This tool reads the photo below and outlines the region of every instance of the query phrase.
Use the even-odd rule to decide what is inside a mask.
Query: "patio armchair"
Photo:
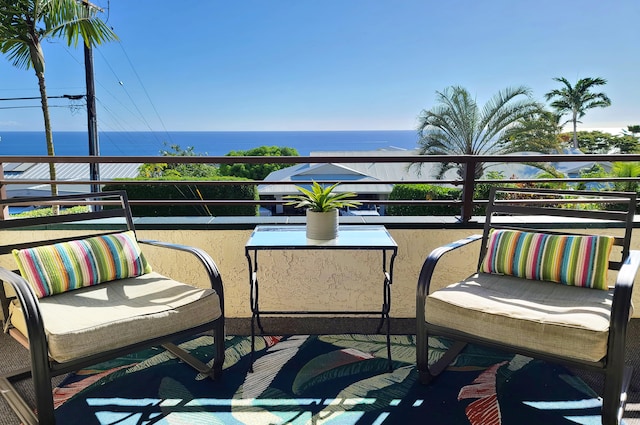
[[[604,375],[602,398],[602,424],[619,424],[622,418],[631,371],[624,363],[626,331],[630,316],[633,283],[640,263],[640,251],[629,250],[636,203],[636,193],[534,189],[492,188],[487,206],[483,232],[436,249],[425,259],[417,285],[417,366],[421,382],[427,384],[449,366],[467,343],[483,345],[569,366],[598,372]],[[439,260],[474,242],[480,243],[477,267],[465,280],[447,283],[441,289],[432,289],[432,278]],[[451,347],[441,358],[430,357],[428,339],[432,335],[442,336],[451,340]]]
[[[23,424],[55,424],[51,378],[152,346],[162,345],[183,361],[213,379],[220,377],[224,360],[224,301],[222,280],[216,265],[210,256],[201,249],[156,241],[137,239],[126,191],[38,198],[20,198],[21,205],[91,205],[89,211],[44,217],[14,218],[0,221],[0,253],[4,267],[0,267],[0,304],[2,308],[4,329],[30,350],[30,367],[0,377],[0,391]],[[201,287],[195,287],[155,272],[140,249],[141,245],[150,245],[163,249],[176,250],[176,256],[185,255],[194,256],[208,279]],[[181,338],[212,331],[214,338],[211,358],[200,360],[176,345]],[[32,377],[35,395],[35,412],[14,387],[14,382]],[[0,206],[15,204],[15,200],[0,200]]]

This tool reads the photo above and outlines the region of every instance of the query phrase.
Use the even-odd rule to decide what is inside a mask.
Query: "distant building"
[[[310,156],[345,156],[345,162],[324,164],[306,163],[294,165],[271,173],[264,180],[265,184],[259,185],[258,190],[261,199],[269,199],[282,200],[284,196],[297,194],[295,186],[297,181],[340,182],[340,191],[358,192],[359,198],[369,200],[388,200],[394,184],[381,183],[380,181],[422,181],[427,182],[436,180],[438,163],[424,163],[412,166],[410,162],[402,163],[349,163],[348,156],[404,156],[417,155],[419,151],[393,148],[370,151],[325,151],[311,152]],[[531,165],[516,163],[490,163],[485,171],[500,171],[505,178],[534,178],[543,171]],[[582,162],[550,163],[555,169],[569,177],[578,177],[581,171],[592,168],[596,163],[589,161]],[[452,169],[445,176],[445,180],[457,180],[457,171]],[[274,214],[285,214],[285,206],[276,204]],[[543,154],[535,152],[524,152],[513,155],[532,155],[531,162],[535,162],[535,156]],[[599,163],[608,172],[611,168],[611,163]],[[569,150],[564,153],[582,155],[580,150]],[[355,181],[367,183],[355,184],[348,184]],[[282,184],[268,184],[276,181]]]
[[[325,151],[311,152],[310,156],[345,156],[345,162],[324,164],[307,163],[299,164],[273,172],[264,179],[265,184],[259,185],[258,190],[260,198],[282,200],[284,196],[296,194],[297,181],[308,181],[312,180],[320,182],[340,181],[340,191],[357,192],[360,199],[377,200],[383,200],[388,199],[394,184],[380,183],[381,180],[401,181],[406,180],[433,180],[433,174],[431,170],[433,164],[425,163],[420,171],[416,165],[410,167],[411,163],[356,163],[348,162],[348,156],[401,156],[416,155],[418,151],[393,148],[371,151]],[[281,205],[276,205],[275,214],[283,214],[285,208]],[[268,184],[273,181],[284,182],[289,182],[292,184]],[[356,184],[348,184],[355,181],[366,183]]]
[[[543,170],[527,164],[511,163],[492,163],[487,167],[486,171],[492,171],[501,172],[507,178],[536,178]],[[603,167],[606,172],[610,172],[612,168],[612,164],[608,162],[578,161],[580,162],[553,162],[547,164],[554,168],[559,172],[570,178],[575,178],[580,176],[581,172],[589,170],[597,164]],[[543,155],[542,153],[534,152],[519,152],[512,155],[532,155],[531,162],[535,162],[535,156]],[[584,153],[578,149],[571,148],[566,150],[561,154],[584,155]]]
[[[19,181],[50,180],[48,163],[4,163],[3,166],[5,179],[16,181],[6,186],[7,197],[46,196],[50,194],[50,184],[24,184]],[[135,178],[138,174],[138,169],[141,164],[121,163],[100,164],[100,180],[113,180],[119,178]],[[90,180],[89,164],[56,164],[56,175],[58,180],[72,181],[77,180]],[[66,184],[57,186],[59,194],[85,193],[90,191],[90,185],[82,184]]]

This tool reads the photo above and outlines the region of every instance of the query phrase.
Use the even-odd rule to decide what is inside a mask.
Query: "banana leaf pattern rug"
[[[392,336],[393,373],[387,371],[386,347],[384,335],[314,335],[256,337],[254,372],[249,372],[250,337],[227,336],[223,379],[214,382],[182,363],[162,348],[154,348],[98,365],[68,376],[54,392],[57,422],[63,424],[119,424],[190,424],[260,425],[274,424],[469,424],[473,425],[530,424],[599,424],[601,401],[593,391],[565,368],[525,357],[469,345],[444,373],[428,386],[420,384],[415,366],[415,336]],[[179,344],[201,359],[211,358],[212,337],[203,335]],[[446,340],[430,338],[434,360],[450,344]]]

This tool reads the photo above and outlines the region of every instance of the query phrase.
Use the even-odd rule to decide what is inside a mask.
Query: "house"
[[[311,152],[310,156],[345,156],[345,162],[323,164],[308,163],[298,164],[270,173],[264,180],[265,184],[259,185],[258,190],[261,199],[271,199],[282,200],[284,196],[297,194],[296,186],[298,181],[341,182],[340,191],[346,191],[357,192],[360,199],[371,200],[387,200],[393,188],[393,184],[379,183],[386,180],[399,181],[433,180],[433,164],[424,163],[421,170],[416,166],[411,166],[411,162],[401,163],[358,163],[348,162],[348,158],[354,156],[401,156],[416,155],[418,151],[395,148],[387,148],[373,151],[325,151]],[[285,209],[283,205],[276,205],[274,214],[283,214]],[[275,181],[280,182],[289,182],[292,184],[268,184]],[[350,211],[350,214],[367,214],[369,213]],[[349,184],[357,181],[359,184]]]
[[[50,195],[50,184],[33,183],[34,180],[50,180],[49,167],[47,163],[3,163],[4,179],[13,181],[5,186],[7,198]],[[135,178],[138,174],[139,163],[106,163],[100,165],[100,180],[113,180],[119,178]],[[90,169],[89,164],[64,163],[56,165],[56,175],[58,180],[75,181],[85,181],[90,180]],[[92,191],[89,184],[65,184],[57,186],[59,194],[85,193]],[[20,181],[31,181],[25,184]]]
[[[371,200],[388,200],[394,185],[387,183],[379,183],[379,181],[434,181],[437,175],[437,163],[424,163],[420,166],[411,166],[411,162],[401,163],[349,163],[348,158],[354,156],[404,156],[417,155],[419,151],[394,148],[387,148],[373,151],[323,151],[311,152],[310,156],[345,156],[345,162],[324,164],[306,163],[298,164],[270,173],[264,180],[265,184],[259,185],[258,190],[261,199],[269,199],[282,200],[284,196],[298,193],[295,187],[297,181],[341,182],[340,191],[357,192],[360,199]],[[530,165],[518,163],[488,163],[485,171],[497,171],[507,178],[533,179],[543,171],[538,168]],[[580,162],[550,163],[555,169],[569,177],[578,177],[581,171],[589,169],[596,164],[591,161]],[[456,170],[449,170],[445,176],[445,180],[454,180],[458,178]],[[284,214],[287,207],[277,204],[273,213]],[[516,155],[532,155],[531,162],[535,162],[535,156],[543,154],[535,152],[523,152]],[[583,155],[580,150],[566,150],[566,154]],[[608,172],[611,168],[611,163],[599,163]],[[351,211],[347,214],[369,214],[365,211],[360,212]],[[268,184],[277,181],[281,184]],[[356,181],[360,184],[348,184]],[[384,214],[383,207],[379,213]]]

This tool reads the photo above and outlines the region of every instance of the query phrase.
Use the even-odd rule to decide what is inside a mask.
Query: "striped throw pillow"
[[[137,242],[133,231],[100,236],[20,250],[12,250],[21,274],[31,285],[36,295],[40,298],[113,280],[138,276],[150,272],[151,268],[142,254]]]
[[[510,275],[529,279],[549,281],[576,286],[607,290],[608,259],[615,238],[608,236],[555,235],[511,230],[493,229],[489,233],[487,252],[481,264],[480,272]]]

